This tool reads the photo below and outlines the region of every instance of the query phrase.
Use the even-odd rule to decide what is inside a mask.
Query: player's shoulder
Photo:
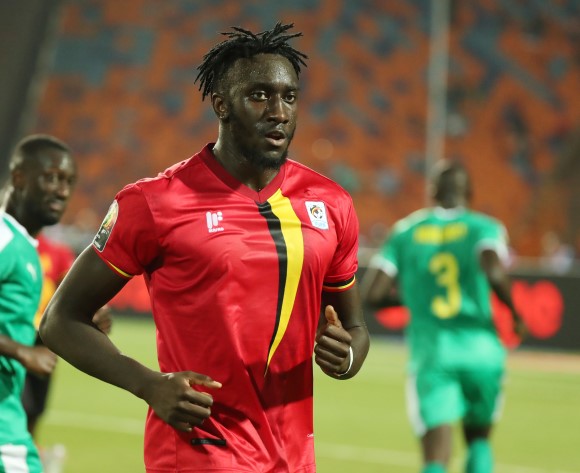
[[[202,166],[202,161],[195,155],[188,159],[178,162],[167,168],[163,171],[152,177],[144,177],[138,180],[124,186],[119,193],[119,196],[136,193],[141,194],[153,194],[160,195],[173,185],[177,178],[183,173],[189,173],[196,174],[195,166]]]
[[[3,240],[3,245],[6,246],[14,242],[24,242],[25,245],[36,247],[38,243],[28,232],[23,225],[21,225],[14,217],[4,212],[0,221],[0,236]]]
[[[286,175],[288,179],[297,180],[302,188],[309,188],[314,192],[323,192],[326,194],[330,194],[332,199],[341,198],[352,200],[350,195],[340,184],[328,177],[303,164],[289,158],[286,163]]]
[[[488,214],[478,211],[473,210],[469,210],[466,214],[467,218],[475,225],[492,227],[491,226],[503,228],[504,224],[498,219]]]
[[[417,226],[429,220],[432,214],[432,210],[428,208],[419,209],[396,221],[392,228],[393,234],[397,234],[404,233]]]
[[[187,159],[181,161],[174,164],[158,174],[156,177],[148,180],[165,182],[169,182],[185,173],[195,172],[198,167],[204,166],[203,160],[201,158],[202,153],[206,152],[205,149]]]
[[[14,238],[14,231],[8,220],[5,216],[7,214],[2,214],[0,220],[0,252],[4,250],[10,243]]]

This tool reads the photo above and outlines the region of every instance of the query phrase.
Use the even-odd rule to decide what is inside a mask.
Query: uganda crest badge
[[[323,202],[318,202],[306,201],[305,203],[311,223],[315,227],[322,230],[329,230],[327,215],[325,205]]]

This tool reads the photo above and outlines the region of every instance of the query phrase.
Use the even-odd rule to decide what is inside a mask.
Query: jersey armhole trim
[[[322,289],[326,292],[340,292],[345,291],[350,288],[355,284],[356,279],[354,275],[351,278],[345,281],[342,281],[330,283],[323,283]]]
[[[96,254],[101,258],[101,260],[115,272],[121,276],[127,279],[131,279],[135,276],[133,275],[128,273],[119,268],[109,261],[103,257],[99,250],[94,245],[91,245]]]
[[[484,239],[479,241],[476,245],[476,249],[478,256],[485,250],[491,250],[495,251],[498,255],[500,260],[505,264],[509,259],[509,253],[506,245],[502,243],[492,239]]]

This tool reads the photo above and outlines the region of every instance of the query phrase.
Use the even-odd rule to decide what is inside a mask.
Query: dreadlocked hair
[[[238,58],[249,58],[262,53],[279,54],[289,60],[298,76],[301,70],[301,65],[306,66],[304,59],[308,58],[305,54],[289,46],[288,41],[293,38],[301,36],[303,33],[283,34],[295,25],[277,23],[273,29],[255,34],[239,27],[231,27],[234,31],[220,33],[229,38],[214,46],[210,51],[204,55],[202,64],[197,68],[199,72],[194,82],[199,81],[199,88],[202,92],[202,100],[213,92],[218,81],[226,71]]]

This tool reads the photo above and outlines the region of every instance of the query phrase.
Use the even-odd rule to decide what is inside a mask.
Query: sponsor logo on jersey
[[[453,242],[465,239],[468,234],[468,228],[466,224],[462,222],[455,223],[452,223],[442,226],[427,224],[422,225],[416,228],[413,234],[414,241],[420,244],[434,245]]]
[[[223,215],[221,211],[213,212],[208,211],[206,214],[206,221],[209,234],[210,233],[221,232],[225,230],[220,223],[223,219]]]
[[[315,202],[307,201],[305,203],[308,213],[311,222],[313,226],[322,230],[328,230],[329,227],[327,217],[325,206],[323,202]]]
[[[98,231],[93,240],[93,244],[98,251],[102,252],[105,248],[107,242],[115,224],[118,216],[119,210],[118,204],[115,199],[109,208],[109,209]]]

